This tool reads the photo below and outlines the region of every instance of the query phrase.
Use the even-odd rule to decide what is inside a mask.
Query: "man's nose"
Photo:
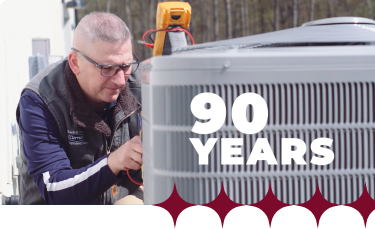
[[[126,81],[128,77],[128,75],[125,75],[123,70],[122,69],[118,69],[120,70],[115,75],[111,77],[111,81],[117,85],[120,86],[124,86],[126,83]]]

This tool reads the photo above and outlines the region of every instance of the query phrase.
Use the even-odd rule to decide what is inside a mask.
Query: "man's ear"
[[[68,57],[68,61],[71,69],[72,71],[75,75],[79,75],[80,73],[80,69],[78,63],[78,54],[75,52],[70,52]]]

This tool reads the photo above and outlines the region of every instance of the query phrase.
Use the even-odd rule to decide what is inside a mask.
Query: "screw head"
[[[224,64],[224,68],[229,68],[231,64],[230,61],[226,61]]]

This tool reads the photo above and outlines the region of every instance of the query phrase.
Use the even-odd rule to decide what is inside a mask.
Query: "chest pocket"
[[[123,121],[115,132],[113,140],[113,143],[111,148],[111,152],[115,151],[116,150],[122,145],[126,142],[130,140],[129,127],[128,123],[128,119],[124,121]]]

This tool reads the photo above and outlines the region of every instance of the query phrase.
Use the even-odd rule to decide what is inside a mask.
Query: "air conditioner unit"
[[[296,204],[305,202],[311,198],[318,184],[322,194],[328,201],[338,204],[352,203],[362,194],[365,183],[371,196],[375,199],[375,142],[375,45],[375,21],[366,19],[342,18],[339,24],[337,19],[320,24],[319,21],[302,27],[246,37],[191,46],[178,50],[170,56],[155,57],[151,59],[151,70],[143,72],[144,81],[142,85],[145,203],[154,204],[162,202],[169,197],[175,184],[180,196],[189,203],[203,204],[214,200],[219,193],[222,183],[229,198],[238,203],[249,204],[258,202],[266,195],[270,184],[276,197],[285,203]],[[188,138],[200,138],[204,145],[208,138],[243,138],[242,156],[246,162],[257,138],[267,138],[279,165],[268,165],[265,161],[252,165],[222,165],[220,155],[220,141],[217,142],[209,156],[209,165],[198,165],[198,155]],[[237,97],[246,92],[253,92],[262,96],[267,104],[269,113],[268,122],[262,131],[253,135],[247,135],[238,131],[233,124],[231,114],[233,102]],[[191,101],[197,94],[209,92],[219,95],[225,102],[227,111],[224,125],[216,133],[205,135],[194,134],[191,130],[196,120],[190,109]],[[308,165],[281,165],[281,138],[299,138],[307,144],[307,151],[304,158]],[[313,154],[309,146],[313,139],[325,137],[333,140],[331,148],[335,155],[334,161],[328,165],[320,166],[309,163]],[[252,112],[248,109],[248,116],[251,121]]]

